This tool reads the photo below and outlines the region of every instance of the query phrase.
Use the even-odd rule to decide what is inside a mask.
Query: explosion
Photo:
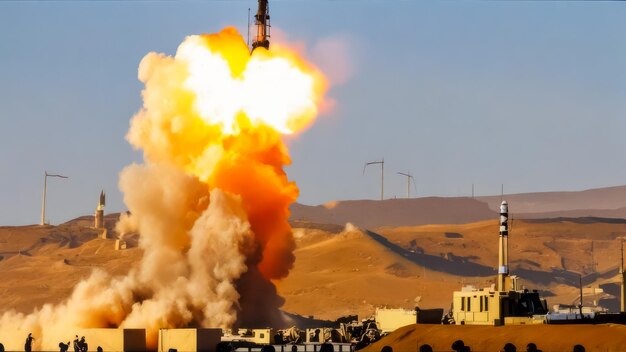
[[[143,93],[144,107],[132,118],[127,139],[136,148],[143,150],[145,164],[132,164],[121,171],[119,183],[131,216],[122,216],[117,227],[121,232],[136,231],[140,234],[139,246],[145,252],[140,262],[125,277],[112,277],[100,270],[94,271],[90,277],[76,286],[70,298],[57,306],[45,305],[31,314],[5,313],[0,319],[0,327],[29,332],[41,337],[34,345],[53,345],[74,328],[109,327],[146,328],[149,346],[156,346],[157,329],[190,326],[223,328],[279,324],[282,319],[279,309],[283,302],[271,281],[287,277],[294,261],[294,241],[288,221],[290,204],[299,196],[296,184],[288,180],[283,168],[291,162],[280,135],[297,133],[313,122],[325,92],[326,82],[319,72],[286,48],[256,49],[251,55],[241,35],[233,28],[227,28],[216,34],[188,36],[179,47],[174,57],[153,53],[146,54],[139,66],[139,79],[146,85]]]

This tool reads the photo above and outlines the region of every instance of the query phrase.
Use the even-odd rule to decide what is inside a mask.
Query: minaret
[[[94,227],[98,229],[103,229],[104,227],[104,215],[105,199],[105,195],[104,191],[101,191],[100,197],[99,199],[99,203],[95,212],[94,221],[95,219]]]
[[[497,291],[504,291],[508,289],[505,286],[506,277],[510,276],[509,275],[508,254],[508,205],[506,201],[502,201],[500,208],[500,224],[499,247],[499,255],[498,272],[497,285],[496,287]]]

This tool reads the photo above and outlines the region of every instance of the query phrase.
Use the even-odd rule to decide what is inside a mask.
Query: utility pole
[[[580,297],[580,301],[579,308],[581,319],[584,319],[583,314],[583,293],[582,278],[582,274],[579,274],[579,279]]]
[[[626,272],[624,272],[624,238],[622,237],[619,241],[620,249],[622,254],[621,259],[619,265],[620,280],[621,285],[620,306],[620,312],[626,312]]]
[[[41,221],[40,225],[45,225],[45,216],[46,202],[47,182],[47,178],[50,177],[54,177],[63,178],[67,179],[69,177],[56,174],[48,174],[46,170],[45,173],[44,182],[43,195],[42,206]]]
[[[596,272],[596,266],[594,255],[594,240],[591,240],[591,272],[594,273]]]
[[[363,175],[364,174],[367,167],[367,166],[375,164],[380,164],[381,166],[381,195],[380,200],[384,200],[384,157],[381,161],[377,161],[369,162],[365,163],[363,171]]]
[[[396,173],[398,174],[407,177],[407,198],[411,198],[410,195],[410,184],[412,180],[414,185],[414,186],[417,193],[416,184],[414,178],[410,173],[410,172],[405,173],[399,172]]]
[[[247,30],[247,43],[248,49],[250,46],[250,10],[252,9],[248,8],[248,13]]]

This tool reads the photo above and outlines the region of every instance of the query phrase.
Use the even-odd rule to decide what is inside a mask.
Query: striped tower
[[[499,257],[498,270],[497,287],[497,291],[504,291],[508,288],[505,287],[506,276],[507,278],[509,276],[508,253],[508,205],[506,201],[502,201],[500,208],[500,224],[499,247]]]

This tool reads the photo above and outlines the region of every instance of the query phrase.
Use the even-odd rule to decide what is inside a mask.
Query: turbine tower
[[[55,177],[67,179],[69,177],[56,174],[48,174],[46,170],[45,172],[44,183],[43,191],[42,210],[41,217],[41,221],[40,225],[45,225],[45,218],[46,202],[47,182],[47,178],[50,177]]]
[[[415,180],[413,176],[408,171],[407,173],[397,172],[397,174],[405,176],[407,179],[407,198],[411,198],[410,195],[410,186],[412,180],[416,192],[417,194],[417,190]]]
[[[377,161],[369,162],[365,163],[363,170],[363,174],[364,174],[367,167],[367,166],[375,164],[380,164],[381,166],[381,195],[380,200],[384,200],[384,157],[381,161]]]

